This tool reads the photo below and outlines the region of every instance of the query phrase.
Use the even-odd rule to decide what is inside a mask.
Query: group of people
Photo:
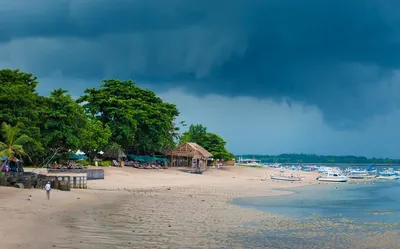
[[[0,166],[1,172],[24,172],[22,165],[22,162],[18,160],[19,161],[7,160],[2,161],[4,162],[0,161]]]

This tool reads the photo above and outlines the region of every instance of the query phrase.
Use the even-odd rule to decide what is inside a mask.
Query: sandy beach
[[[293,219],[251,209],[242,208],[231,204],[232,198],[251,196],[269,196],[289,194],[292,192],[274,189],[316,184],[316,173],[301,172],[305,179],[300,183],[280,182],[269,180],[269,174],[278,173],[278,169],[258,169],[242,167],[225,167],[221,169],[211,169],[202,175],[188,174],[176,169],[154,170],[133,169],[128,167],[120,168],[106,167],[104,180],[89,181],[87,190],[73,189],[69,192],[53,190],[51,200],[46,200],[44,191],[35,189],[25,190],[10,188],[0,188],[0,210],[2,214],[0,233],[1,248],[9,249],[18,248],[148,248],[243,248],[243,240],[248,239],[257,232],[253,225],[270,229],[282,229],[296,225]],[[270,242],[267,239],[254,247],[261,248],[290,248],[291,240]],[[31,193],[32,201],[26,200]],[[330,248],[331,242],[329,241],[326,248]]]
[[[244,221],[250,221],[265,213],[239,208],[229,203],[232,198],[246,196],[268,196],[291,193],[274,190],[272,188],[298,186],[315,182],[314,173],[303,173],[306,178],[302,183],[274,182],[267,178],[268,174],[279,172],[274,169],[257,169],[238,167],[226,167],[222,169],[211,169],[202,175],[187,174],[178,169],[150,170],[135,169],[128,167],[122,168],[106,167],[104,180],[89,181],[88,190],[74,190],[67,192],[53,190],[51,200],[46,200],[44,191],[35,189],[25,190],[10,188],[0,188],[0,192],[2,219],[0,229],[0,240],[6,248],[45,248],[49,247],[70,248],[140,248],[148,247],[171,248],[219,247],[231,229]],[[107,214],[108,210],[117,210],[117,213]],[[31,193],[32,201],[26,200]],[[210,238],[216,237],[215,242]]]

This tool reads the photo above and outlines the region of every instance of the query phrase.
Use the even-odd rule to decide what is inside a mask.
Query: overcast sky
[[[201,123],[227,140],[229,149],[236,154],[248,153],[267,154],[287,153],[348,154],[400,158],[400,72],[400,2],[393,0],[378,1],[368,0],[309,0],[305,1],[291,0],[98,0],[0,0],[0,68],[17,68],[34,73],[40,80],[39,91],[44,95],[54,88],[62,87],[70,90],[74,96],[80,95],[85,87],[98,87],[102,78],[134,79],[140,85],[154,90],[166,100],[177,104],[181,112],[180,119],[190,123]]]

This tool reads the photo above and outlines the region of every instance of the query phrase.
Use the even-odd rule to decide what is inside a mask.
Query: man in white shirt
[[[50,199],[50,195],[51,187],[49,180],[45,186],[46,193],[47,199]]]

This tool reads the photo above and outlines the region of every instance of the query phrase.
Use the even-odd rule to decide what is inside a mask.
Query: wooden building
[[[212,154],[199,145],[195,143],[186,142],[180,145],[168,153],[168,157],[170,158],[170,165],[173,167],[190,167],[196,169],[200,169],[202,170],[207,169],[208,158],[212,157]]]

